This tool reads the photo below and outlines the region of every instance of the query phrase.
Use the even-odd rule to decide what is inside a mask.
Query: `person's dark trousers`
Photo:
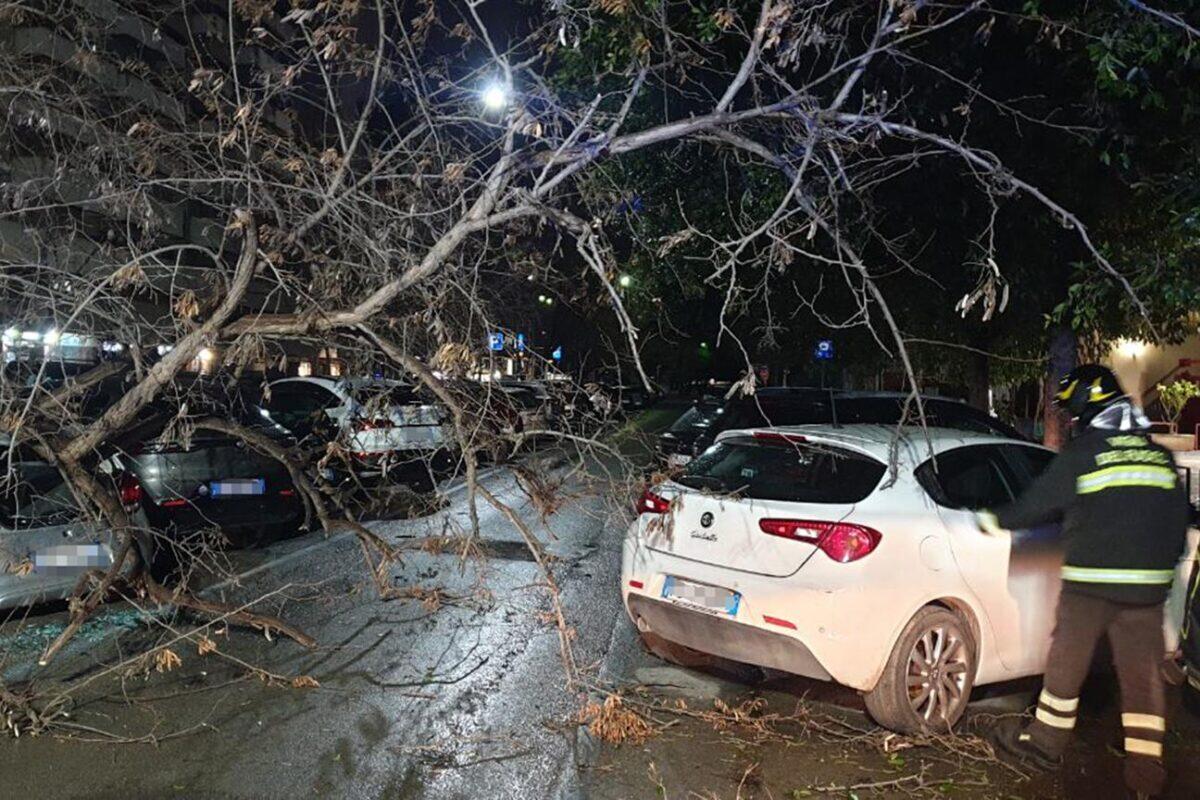
[[[1122,604],[1072,591],[1065,584],[1058,608],[1054,634],[1035,718],[1020,736],[1051,757],[1059,757],[1066,748],[1075,725],[1081,687],[1089,671],[1095,648],[1102,635],[1108,635],[1120,686],[1125,753],[1124,777],[1130,791],[1152,795],[1161,794],[1166,776],[1161,760],[1165,733],[1165,697],[1160,668],[1164,652],[1162,603],[1148,606]]]

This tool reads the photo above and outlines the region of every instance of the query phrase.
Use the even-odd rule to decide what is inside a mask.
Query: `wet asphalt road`
[[[434,609],[416,599],[383,603],[374,596],[356,540],[347,537],[324,542],[312,535],[254,553],[255,572],[223,593],[226,600],[244,600],[277,591],[265,604],[321,642],[317,652],[241,630],[211,637],[232,660],[199,653],[191,641],[173,646],[184,663],[171,672],[143,675],[102,674],[118,657],[164,631],[128,633],[54,664],[52,675],[92,678],[76,699],[74,723],[106,732],[85,737],[100,740],[116,736],[138,741],[118,744],[63,742],[50,737],[0,741],[0,768],[7,797],[149,797],[562,798],[578,796],[575,714],[581,698],[566,692],[557,635],[546,614],[550,607],[539,573],[514,527],[481,502],[481,526],[490,557],[483,561],[413,550],[393,572],[396,585],[441,590],[440,607]],[[634,641],[622,612],[617,588],[624,513],[589,486],[572,485],[573,494],[545,526],[506,470],[489,475],[485,483],[532,525],[556,559],[555,571],[575,634],[577,660],[597,672],[609,660],[628,662]],[[427,518],[374,524],[373,529],[394,543],[443,534],[467,523],[463,492],[456,492],[446,510]],[[301,689],[246,678],[248,664],[282,677],[313,676],[321,688]]]

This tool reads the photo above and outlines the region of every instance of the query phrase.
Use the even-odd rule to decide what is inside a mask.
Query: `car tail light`
[[[286,488],[279,491],[279,496],[290,497],[295,495],[295,490],[291,488]]]
[[[826,522],[799,520],[766,518],[759,520],[759,526],[762,531],[770,535],[814,543],[818,543],[831,524]]]
[[[140,505],[143,495],[142,487],[137,477],[129,473],[122,473],[118,479],[118,489],[121,502],[127,512],[132,512]]]
[[[840,563],[849,563],[860,559],[871,553],[876,548],[882,537],[877,530],[861,525],[839,522],[766,518],[759,521],[760,529],[767,534],[816,544],[830,558]]]
[[[187,504],[187,500],[183,498],[173,498],[162,501],[159,505],[165,508],[174,508],[181,507]]]
[[[670,501],[656,494],[649,489],[646,489],[641,496],[637,505],[637,510],[639,514],[662,514],[668,511],[670,506]]]

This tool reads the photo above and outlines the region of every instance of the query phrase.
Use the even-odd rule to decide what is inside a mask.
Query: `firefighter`
[[[1043,686],[1033,721],[1003,720],[990,734],[1000,755],[1040,770],[1058,767],[1076,723],[1080,688],[1088,672],[1099,638],[1108,635],[1120,687],[1125,754],[1124,775],[1126,786],[1137,798],[1160,794],[1167,778],[1161,760],[1165,731],[1165,693],[1159,667],[1164,655],[1163,606],[1184,546],[1189,515],[1188,504],[1170,452],[1149,440],[1149,420],[1127,397],[1110,369],[1088,364],[1074,369],[1061,380],[1055,402],[1070,414],[1075,424],[1075,436],[1015,503],[978,514],[979,527],[990,535],[1060,521],[1065,551],[1061,592]]]

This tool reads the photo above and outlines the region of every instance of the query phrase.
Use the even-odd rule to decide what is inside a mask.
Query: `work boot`
[[[1041,750],[1026,730],[1026,724],[1018,718],[1003,719],[989,731],[987,738],[994,748],[998,757],[1005,761],[1014,762],[1027,768],[1042,772],[1055,770],[1061,766],[1062,761],[1061,756],[1056,756]]]

